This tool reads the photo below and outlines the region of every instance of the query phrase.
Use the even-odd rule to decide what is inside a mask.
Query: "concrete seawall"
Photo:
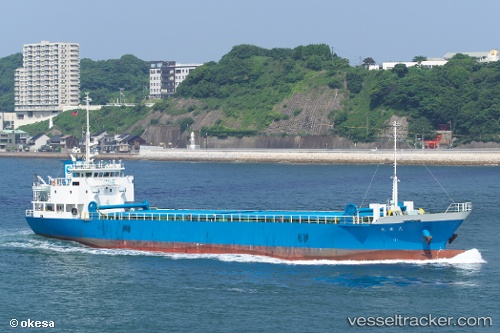
[[[141,153],[140,156],[144,159],[179,161],[201,161],[224,162],[253,162],[274,163],[278,162],[299,163],[354,164],[370,164],[393,163],[393,151],[388,151],[332,150],[190,150],[184,150],[176,149],[174,150],[150,151]],[[500,150],[493,151],[398,151],[398,163],[405,164],[450,165],[500,165]]]
[[[277,150],[270,149],[266,150],[217,150],[159,149],[144,151],[138,154],[103,154],[96,157],[102,159],[147,160],[182,161],[232,162],[267,163],[307,163],[330,164],[368,164],[393,163],[393,150],[379,150],[375,151],[365,150]],[[500,150],[494,149],[490,150],[406,150],[398,151],[398,164],[417,165],[421,164],[432,165],[500,165]],[[66,159],[67,155],[63,153],[13,153],[1,152],[0,157],[52,158]]]

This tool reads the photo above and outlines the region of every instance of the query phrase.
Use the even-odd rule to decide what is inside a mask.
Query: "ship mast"
[[[391,208],[392,206],[393,210],[398,208],[398,184],[399,180],[397,176],[397,128],[401,125],[395,121],[393,122],[394,136],[394,173],[392,177],[393,181],[392,198],[392,203]]]
[[[85,159],[88,164],[91,160],[90,145],[90,135],[89,116],[89,103],[91,99],[89,98],[89,94],[87,91],[85,101],[86,99],[86,133],[85,142],[86,150]]]

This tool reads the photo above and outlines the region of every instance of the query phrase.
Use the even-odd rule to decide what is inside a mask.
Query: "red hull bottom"
[[[166,243],[135,241],[116,241],[93,239],[69,239],[94,248],[125,249],[153,252],[196,254],[245,254],[271,257],[284,260],[357,260],[361,261],[366,260],[424,260],[447,259],[452,258],[466,251],[464,250],[356,250],[334,249],[294,248],[251,246],[229,245],[205,244],[177,243]]]

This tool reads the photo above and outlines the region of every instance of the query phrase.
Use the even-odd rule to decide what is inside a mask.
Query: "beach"
[[[332,150],[284,149],[263,149],[259,150],[233,149],[158,149],[143,149],[139,153],[119,154],[100,154],[97,158],[103,159],[146,160],[181,161],[230,162],[263,163],[305,163],[328,164],[379,164],[392,163],[394,158],[394,152],[390,150],[358,150],[354,149],[344,150]],[[413,165],[500,165],[500,149],[464,150],[452,149],[454,150],[397,150],[398,164]],[[65,159],[68,155],[67,153],[27,152],[0,152],[0,157],[41,158],[56,158]]]

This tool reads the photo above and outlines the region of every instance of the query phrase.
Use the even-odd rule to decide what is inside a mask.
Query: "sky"
[[[45,41],[80,43],[80,57],[94,60],[117,59],[126,54],[131,54],[143,60],[174,60],[182,64],[218,61],[236,45],[250,44],[265,48],[294,48],[301,45],[326,44],[340,57],[349,59],[350,64],[354,66],[361,64],[363,59],[371,57],[379,64],[390,61],[411,61],[413,57],[421,55],[431,58],[444,56],[448,52],[477,52],[500,48],[498,33],[500,0],[418,0],[251,0],[84,0],[3,0],[0,5],[0,58],[22,51],[23,45]]]

